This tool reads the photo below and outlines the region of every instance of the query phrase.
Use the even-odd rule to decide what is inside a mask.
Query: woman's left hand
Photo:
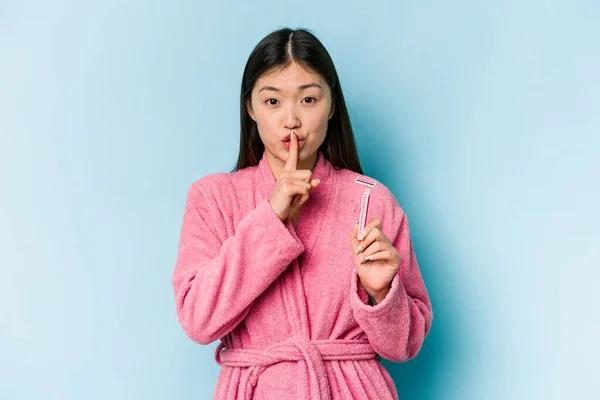
[[[389,291],[392,279],[397,272],[401,261],[400,255],[389,239],[384,234],[381,229],[381,219],[375,218],[368,223],[365,228],[366,234],[362,241],[357,239],[358,228],[358,224],[355,225],[351,233],[352,248],[354,252],[354,261],[360,281],[368,295],[372,297],[379,303],[383,300]]]

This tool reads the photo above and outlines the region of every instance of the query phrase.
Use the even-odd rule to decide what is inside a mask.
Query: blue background
[[[254,45],[270,31],[286,26],[310,28],[330,51],[342,82],[365,173],[387,184],[408,214],[416,252],[434,308],[433,328],[419,356],[406,363],[386,363],[396,383],[401,399],[531,399],[592,398],[600,393],[597,371],[599,352],[599,268],[600,78],[600,7],[596,1],[379,1],[229,2],[167,1],[1,1],[0,8],[0,168],[2,193],[0,207],[0,399],[209,399],[219,371],[212,355],[217,342],[203,347],[189,340],[177,322],[171,283],[186,192],[190,184],[207,173],[231,170],[236,160],[239,137],[239,88],[244,65]]]

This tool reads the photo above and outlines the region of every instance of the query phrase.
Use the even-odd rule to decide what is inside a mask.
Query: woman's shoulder
[[[240,183],[247,182],[252,175],[252,171],[253,167],[243,169],[232,172],[215,172],[207,174],[193,181],[190,186],[190,190],[201,193],[206,197],[213,197],[226,198],[229,196],[233,196]]]
[[[341,169],[336,171],[337,175],[338,195],[338,200],[345,204],[349,204],[356,214],[359,215],[365,196],[365,189],[369,188],[368,205],[367,210],[367,222],[374,218],[380,218],[388,235],[392,235],[406,216],[404,211],[393,192],[381,181],[369,175],[359,173],[346,169]]]
[[[393,193],[383,182],[372,176],[355,172],[355,171],[343,168],[336,171],[337,177],[337,183],[340,187],[340,193],[345,193],[351,196],[355,196],[358,192],[360,195],[364,194],[365,188],[369,188],[369,201],[378,201],[385,205],[390,206],[395,205],[399,206],[397,199]]]
[[[214,172],[202,176],[193,181],[190,186],[189,191],[197,194],[201,194],[205,197],[218,193],[224,189],[225,187],[229,185],[229,180],[228,173],[220,172]]]

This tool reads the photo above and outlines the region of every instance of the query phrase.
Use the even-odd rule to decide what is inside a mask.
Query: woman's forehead
[[[297,90],[301,90],[311,86],[317,85],[321,88],[324,88],[324,84],[323,80],[319,74],[313,71],[308,70],[295,63],[293,63],[283,69],[278,69],[266,72],[258,78],[256,86],[257,90],[260,91],[266,86],[282,90],[289,90],[293,91]]]

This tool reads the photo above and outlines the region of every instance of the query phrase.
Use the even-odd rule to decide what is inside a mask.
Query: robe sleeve
[[[270,205],[268,197],[262,200],[238,222],[233,235],[226,237],[226,225],[221,212],[206,185],[199,181],[189,187],[180,234],[177,260],[172,279],[178,320],[188,337],[200,344],[208,344],[228,334],[246,317],[254,301],[304,250],[304,246],[297,236],[290,220],[281,221]]]
[[[417,355],[431,327],[433,316],[431,303],[418,266],[410,235],[407,216],[390,193],[391,211],[382,217],[382,230],[391,241],[401,257],[401,262],[398,270],[391,282],[390,290],[384,299],[379,303],[373,306],[368,304],[368,295],[361,283],[355,267],[352,274],[351,299],[351,305],[355,319],[367,335],[369,341],[375,352],[388,360],[396,362],[407,361]]]

